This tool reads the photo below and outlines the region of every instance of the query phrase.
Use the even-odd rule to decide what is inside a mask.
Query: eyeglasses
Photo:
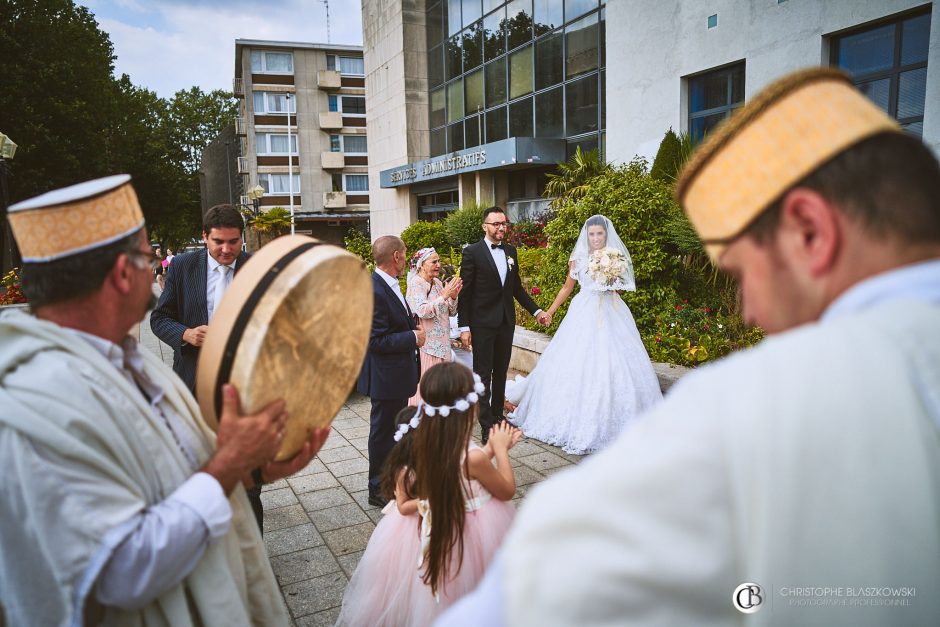
[[[505,221],[503,222],[485,222],[482,224],[491,226],[497,229],[503,228],[507,228],[512,225],[509,221]]]
[[[142,258],[146,260],[148,265],[151,270],[156,270],[162,267],[162,259],[156,257],[155,253],[136,250],[126,251],[126,254],[133,259],[138,258]],[[148,266],[142,266],[135,263],[139,269],[143,269]]]

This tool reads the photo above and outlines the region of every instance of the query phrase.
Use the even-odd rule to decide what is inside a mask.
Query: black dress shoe
[[[378,495],[370,494],[368,499],[368,503],[373,506],[381,508],[385,506],[387,502],[382,498]]]

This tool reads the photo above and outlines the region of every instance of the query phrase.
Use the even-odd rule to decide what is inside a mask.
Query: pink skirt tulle
[[[420,358],[421,376],[423,377],[424,373],[434,365],[441,363],[449,362],[450,358],[441,358],[428,354],[423,351],[419,351]],[[414,396],[409,399],[408,405],[415,407],[421,402],[420,389],[420,381],[419,383],[419,387]]]
[[[429,626],[440,613],[476,587],[513,521],[515,510],[512,503],[492,498],[478,510],[467,513],[464,531],[464,551],[462,564],[458,571],[450,570],[450,579],[440,591],[440,599],[435,599],[430,587],[421,580],[423,569],[419,569],[420,541],[419,531],[420,519],[418,515],[402,516],[393,501],[386,507],[385,514],[376,527],[365,551],[346,589],[337,626]]]

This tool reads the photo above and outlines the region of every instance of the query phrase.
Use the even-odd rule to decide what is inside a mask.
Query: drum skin
[[[221,386],[228,381],[238,389],[242,414],[253,414],[276,399],[285,398],[289,416],[285,438],[275,460],[286,460],[300,451],[311,430],[329,425],[347,398],[358,375],[367,347],[372,321],[372,281],[361,259],[342,249],[308,237],[295,235],[278,238],[260,249],[233,278],[209,326],[197,366],[196,395],[205,420],[213,429],[217,429],[221,403]]]

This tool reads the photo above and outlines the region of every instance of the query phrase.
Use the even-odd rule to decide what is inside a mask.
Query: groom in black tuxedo
[[[420,365],[417,349],[425,343],[425,332],[417,327],[414,317],[400,289],[398,279],[407,264],[405,245],[399,237],[384,236],[377,239],[373,245],[373,256],[376,266],[373,276],[373,318],[367,354],[358,379],[357,390],[371,399],[370,429],[368,441],[369,461],[369,503],[380,507],[386,504],[379,491],[383,465],[394,444],[395,418],[416,392],[420,373]]]
[[[541,310],[523,288],[519,275],[516,249],[504,241],[509,224],[505,212],[496,206],[485,209],[482,227],[486,235],[483,239],[466,247],[463,252],[460,274],[464,286],[458,302],[458,321],[461,333],[461,342],[466,349],[473,345],[473,369],[481,378],[487,390],[481,402],[479,418],[483,443],[487,442],[490,428],[502,419],[507,372],[510,360],[515,323],[514,298],[546,327],[551,321],[551,315]]]

